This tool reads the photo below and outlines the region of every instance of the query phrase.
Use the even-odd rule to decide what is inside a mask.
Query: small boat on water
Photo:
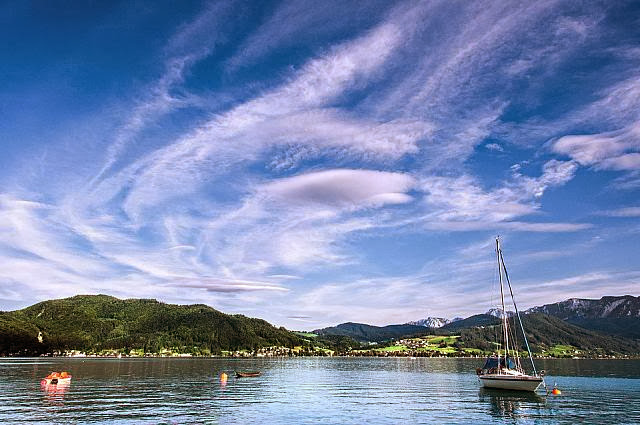
[[[247,377],[257,377],[261,375],[261,372],[259,371],[236,371],[236,378]]]
[[[514,297],[512,288],[504,261],[499,238],[496,238],[496,250],[501,303],[500,307],[501,331],[498,340],[498,349],[496,354],[488,357],[482,368],[477,369],[478,378],[484,388],[525,391],[535,392],[544,382],[544,371],[537,372],[533,359],[528,341]],[[517,320],[526,347],[531,364],[531,374],[526,373],[521,363],[517,340],[518,329],[512,329],[509,325],[508,313],[505,307],[505,283],[507,284],[515,312],[513,319],[514,328]]]
[[[46,385],[63,385],[70,384],[72,376],[65,371],[63,372],[53,372],[43,379],[42,378],[41,384]]]

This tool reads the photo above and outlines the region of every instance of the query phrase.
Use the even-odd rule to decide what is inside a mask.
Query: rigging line
[[[517,307],[508,275],[508,273],[504,264],[504,259],[501,251],[499,253],[504,269],[505,277],[507,282],[516,313],[524,339],[532,366],[534,375],[538,375],[537,374],[531,351],[521,318],[519,311]]]
[[[513,342],[512,347],[513,345],[513,350],[515,357],[515,362],[518,370],[522,369],[520,359],[519,348],[517,340],[517,328],[515,327],[515,323],[512,324],[514,325],[509,327],[510,335],[511,338]]]
[[[515,326],[515,323],[511,323],[510,317],[506,317],[509,324],[508,329],[511,345],[512,352],[514,357],[514,361],[518,368],[520,368],[520,363],[518,347],[517,338],[517,330]]]

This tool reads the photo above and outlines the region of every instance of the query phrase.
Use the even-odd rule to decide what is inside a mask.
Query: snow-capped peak
[[[427,327],[434,328],[439,328],[451,322],[451,320],[444,318],[431,317],[427,317],[427,318],[409,322],[407,324]]]
[[[498,308],[491,308],[485,314],[489,315],[499,318],[503,317],[502,316],[502,310]],[[515,313],[512,311],[507,311],[506,313],[507,317],[511,317],[514,316]]]

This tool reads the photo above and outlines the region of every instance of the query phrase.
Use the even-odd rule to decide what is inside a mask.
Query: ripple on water
[[[521,423],[525,424],[564,423],[640,423],[640,380],[637,372],[640,362],[608,363],[605,369],[591,361],[546,363],[545,368],[558,376],[546,378],[551,385],[555,380],[564,393],[559,397],[540,397],[530,394],[495,392],[480,389],[474,372],[478,359],[325,359],[321,358],[285,359],[54,359],[45,362],[35,359],[10,360],[0,364],[5,383],[0,389],[0,423],[162,423],[287,424],[321,423],[325,424],[450,423]],[[54,370],[70,370],[75,378],[67,389],[44,390],[39,384],[41,377]],[[234,379],[231,370],[256,369],[264,373],[258,378]],[[222,386],[216,376],[224,369],[232,377]]]

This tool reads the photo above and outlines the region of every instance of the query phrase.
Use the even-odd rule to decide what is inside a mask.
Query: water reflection
[[[503,418],[510,418],[514,419],[529,416],[535,411],[539,411],[544,408],[546,402],[546,398],[533,392],[519,391],[511,391],[481,388],[479,391],[479,397],[481,402],[490,403],[490,412],[492,416]]]
[[[45,400],[51,404],[59,405],[63,404],[65,393],[69,390],[71,383],[66,383],[50,384],[42,383],[41,387],[45,395]]]
[[[307,358],[205,359],[140,358],[136,359],[48,358],[40,365],[38,359],[4,359],[0,369],[5,384],[0,387],[0,424],[48,423],[222,423],[226,425],[319,423],[348,425],[401,423],[418,424],[505,424],[596,423],[600,424],[640,423],[640,379],[621,378],[631,369],[630,377],[640,377],[640,360],[607,364],[612,368],[606,372],[618,376],[593,377],[573,376],[573,372],[589,374],[602,368],[594,361],[582,360],[571,370],[569,362],[548,362],[546,369],[558,370],[565,375],[550,375],[547,380],[550,386],[557,380],[562,396],[537,396],[532,393],[479,389],[474,369],[478,366],[478,359]],[[57,385],[41,386],[39,380],[53,369],[73,371],[73,387]],[[233,370],[260,370],[264,373],[258,378],[235,380]],[[229,376],[225,384],[220,378],[223,371]]]

